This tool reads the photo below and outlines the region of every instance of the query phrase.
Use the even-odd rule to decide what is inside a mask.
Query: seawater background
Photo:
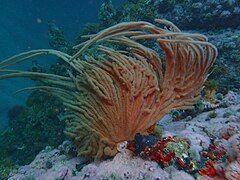
[[[49,39],[48,34],[48,22],[53,21],[63,30],[68,41],[71,42],[83,26],[84,24],[98,21],[98,11],[103,1],[101,0],[0,0],[0,61],[18,53],[34,49],[46,48],[50,48],[48,43]],[[0,129],[4,128],[7,123],[7,114],[9,109],[16,105],[24,104],[25,101],[29,92],[14,94],[15,91],[24,87],[33,86],[33,81],[26,79],[13,78],[15,79],[0,80]],[[38,61],[41,65],[48,66],[54,62],[54,58],[44,56]],[[17,65],[14,68],[25,70],[29,69],[31,65],[31,61]],[[121,4],[125,0],[113,0],[114,5],[117,6]]]

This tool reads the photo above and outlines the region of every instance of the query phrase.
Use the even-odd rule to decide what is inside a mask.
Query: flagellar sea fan
[[[40,80],[43,85],[25,89],[39,89],[43,91],[49,92],[61,99],[66,107],[67,111],[62,117],[66,122],[66,135],[71,138],[75,145],[79,155],[90,155],[98,159],[104,154],[110,156],[114,156],[117,152],[117,145],[123,141],[132,140],[136,133],[147,134],[149,128],[162,118],[161,117],[173,109],[182,109],[191,108],[198,97],[200,92],[217,55],[217,50],[211,43],[207,42],[207,38],[200,34],[183,33],[173,24],[169,21],[156,19],[156,22],[164,26],[162,28],[145,21],[120,23],[89,37],[90,39],[83,43],[73,48],[81,48],[77,53],[72,56],[60,51],[45,49],[47,50],[34,50],[20,54],[0,62],[1,79],[16,77],[25,77]],[[52,54],[62,59],[74,69],[74,73],[70,71],[66,77],[53,74],[12,70],[7,69],[11,66],[34,57],[47,54]]]

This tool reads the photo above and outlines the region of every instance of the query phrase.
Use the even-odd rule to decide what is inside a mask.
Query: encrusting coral
[[[184,33],[169,21],[156,19],[156,22],[164,25],[164,29],[145,21],[120,23],[101,31],[97,35],[92,35],[88,41],[74,47],[75,48],[81,48],[77,53],[72,56],[60,51],[45,49],[47,50],[34,50],[17,55],[0,62],[1,79],[16,77],[25,77],[40,80],[43,85],[24,89],[22,90],[37,89],[52,93],[61,99],[66,107],[67,111],[62,117],[67,123],[65,132],[73,141],[77,149],[79,155],[90,155],[98,159],[103,155],[112,156],[117,153],[117,144],[125,141],[134,139],[136,133],[148,134],[148,128],[152,126],[164,115],[173,109],[182,109],[191,108],[194,103],[198,98],[208,74],[208,71],[214,63],[217,53],[216,47],[207,42],[205,35]],[[47,54],[55,55],[71,65],[75,72],[69,72],[67,77],[51,74],[35,72],[29,72],[5,69],[11,66],[34,57]],[[148,40],[154,43],[153,48],[145,47],[144,42]],[[93,49],[98,52],[92,56],[87,53],[89,49]],[[122,47],[117,50],[109,47]],[[98,44],[102,42],[105,46]]]

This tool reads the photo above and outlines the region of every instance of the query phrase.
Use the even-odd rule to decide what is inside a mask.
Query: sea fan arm
[[[215,46],[208,42],[206,36],[199,34],[194,34],[181,32],[175,25],[168,21],[164,20],[155,20],[164,27],[160,27],[143,21],[121,23],[106,29],[94,35],[89,36],[90,39],[83,43],[75,46],[76,49],[80,48],[77,53],[71,56],[63,52],[52,50],[34,50],[17,55],[0,62],[0,80],[15,77],[26,77],[41,80],[44,84],[34,88],[25,88],[28,89],[41,89],[42,91],[49,92],[61,98],[66,108],[66,114],[62,117],[66,122],[66,127],[65,132],[73,141],[77,149],[79,155],[90,155],[98,159],[104,154],[112,156],[117,153],[117,144],[127,140],[133,139],[136,133],[140,133],[147,134],[149,128],[157,122],[160,118],[173,109],[183,109],[190,108],[198,98],[209,71],[215,61],[217,54]],[[6,69],[12,66],[34,57],[47,54],[56,55],[70,65],[75,70],[75,74],[68,71],[67,77],[52,74],[11,70]],[[87,53],[90,48],[95,48],[92,56]],[[99,44],[104,43],[104,46]]]

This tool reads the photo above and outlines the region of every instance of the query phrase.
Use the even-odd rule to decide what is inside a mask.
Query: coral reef
[[[57,26],[54,22],[50,22],[48,23],[49,31],[49,44],[53,49],[58,50],[64,52],[66,52],[70,47],[69,45],[66,41],[64,34],[64,32],[58,27]]]
[[[115,10],[110,0],[106,0],[103,5],[100,11],[100,18],[102,25],[112,25],[122,21],[130,21],[145,20],[151,22],[157,17],[160,18],[167,19],[173,22],[181,28],[192,29],[212,29],[227,28],[231,27],[234,28],[239,26],[240,10],[240,0],[210,0],[206,1],[202,0],[184,0],[180,1],[172,0],[130,0],[126,2],[120,7]]]
[[[209,41],[214,44],[215,44],[218,49],[219,54],[218,55],[218,60],[217,60],[213,71],[211,75],[210,74],[210,78],[215,79],[218,81],[219,91],[223,91],[225,87],[225,89],[231,89],[231,90],[240,88],[240,69],[239,65],[240,61],[240,50],[239,52],[240,44],[240,37],[236,34],[239,34],[240,32],[239,28],[234,29],[232,28],[226,28],[228,29],[224,29],[212,31],[207,31],[206,34],[209,38]]]
[[[202,0],[184,0],[180,1],[170,0],[154,0],[155,7],[158,11],[158,18],[166,18],[172,21],[182,28],[195,29],[206,28],[210,29],[228,27],[236,27],[239,25],[240,11],[240,0],[206,0],[208,1]]]
[[[138,157],[134,157],[130,151],[126,150],[125,151],[116,155],[113,160],[109,161],[102,162],[100,165],[88,164],[90,165],[85,166],[79,174],[79,176],[83,179],[101,179],[113,177],[111,178],[116,179],[161,179],[161,178],[165,179],[169,179],[169,177],[167,173],[163,171],[160,167],[158,167],[157,163],[149,161],[145,161],[142,159]]]
[[[101,179],[108,178],[135,179],[139,178],[141,179],[145,178],[149,179],[162,178],[168,178],[168,174],[158,167],[156,162],[146,161],[138,157],[134,157],[130,151],[126,150],[123,152],[116,155],[113,160],[109,160],[105,161],[98,165],[94,164],[85,165],[79,172],[77,169],[77,167],[87,161],[87,159],[81,158],[68,158],[65,154],[61,154],[59,149],[51,149],[48,147],[40,152],[32,163],[23,167],[19,168],[17,175],[13,172],[9,180],[19,180],[28,178],[45,179],[51,180],[60,179],[67,179],[71,180],[84,179]],[[48,163],[52,163],[52,167],[47,167]]]
[[[73,141],[77,149],[78,155],[90,155],[98,159],[103,155],[114,156],[117,152],[117,144],[127,140],[132,140],[137,132],[148,134],[148,129],[153,125],[162,117],[172,109],[186,109],[192,107],[196,100],[198,99],[209,70],[214,63],[217,53],[216,47],[207,42],[207,38],[203,35],[197,34],[182,33],[175,25],[168,21],[164,20],[156,20],[156,22],[166,25],[164,29],[144,21],[137,22],[121,23],[106,29],[93,36],[86,42],[74,47],[76,48],[83,46],[79,51],[72,56],[60,51],[52,50],[34,50],[20,54],[5,60],[0,63],[0,70],[3,74],[0,79],[4,79],[14,77],[27,77],[41,81],[40,85],[36,87],[23,89],[24,90],[35,89],[39,89],[46,92],[50,92],[62,100],[67,109],[66,114],[63,115],[61,119],[65,120],[67,125],[65,132]],[[51,74],[35,72],[22,72],[6,69],[12,65],[23,61],[35,56],[43,55],[46,54],[52,54],[62,59],[75,69],[76,73],[68,71],[68,77]],[[107,40],[114,44],[122,44],[127,48],[115,50],[105,46],[96,45],[99,53],[94,56],[86,55],[86,51],[97,42],[105,42]],[[154,41],[158,44],[159,50],[164,54],[161,58],[153,49],[146,47],[137,40],[150,39]]]
[[[172,137],[152,138],[151,136],[141,135],[137,134],[134,140],[129,142],[128,147],[134,154],[139,156],[147,160],[151,160],[156,162],[161,166],[159,167],[165,168],[170,166],[174,167],[179,170],[183,170],[188,173],[196,177],[198,174],[202,176],[215,177],[217,173],[217,171],[213,165],[224,161],[226,153],[221,148],[217,148],[215,144],[213,138],[210,139],[211,143],[208,148],[204,148],[204,150],[194,149],[198,152],[199,156],[196,160],[196,157],[191,155],[191,144],[188,139],[180,138],[176,136]],[[192,133],[191,137],[194,138],[194,136]],[[202,139],[204,137],[199,137]]]
[[[100,24],[102,28],[105,28],[109,26],[109,25],[113,25],[120,22],[127,21],[137,21],[142,20],[152,22],[154,22],[154,19],[157,17],[156,8],[154,5],[154,1],[144,0],[130,0],[124,3],[123,4],[123,5],[116,9],[113,7],[112,2],[111,0],[105,0],[105,1],[102,6],[99,13]]]
[[[239,150],[238,146],[240,141],[239,136],[240,129],[239,122],[240,116],[239,111],[240,106],[239,95],[234,92],[234,98],[228,98],[231,97],[233,92],[228,92],[230,93],[224,97],[224,100],[219,104],[226,103],[228,108],[218,108],[213,111],[202,113],[190,121],[178,121],[173,122],[171,117],[167,116],[158,123],[165,129],[163,136],[173,136],[177,135],[184,138],[188,137],[190,141],[191,146],[190,150],[195,157],[195,159],[200,159],[199,152],[204,154],[201,154],[206,157],[203,152],[209,151],[209,146],[212,146],[212,140],[214,140],[214,146],[219,149],[223,150],[226,154],[225,161],[220,161],[213,165],[215,173],[215,177],[224,178],[225,175],[227,179],[238,179],[240,175],[239,169],[234,172],[233,169],[239,166],[238,158],[239,154]],[[216,155],[211,153],[209,159],[213,160],[217,156],[222,155],[218,153]],[[214,112],[217,113],[217,117],[209,118],[209,114]],[[229,174],[231,174],[232,178],[229,178]]]
[[[178,126],[183,128],[184,124],[190,121],[203,112],[209,112],[204,116],[205,122],[211,122],[221,118],[225,119],[228,125],[228,117],[231,121],[237,111],[228,109],[222,113],[215,109],[222,107],[227,107],[231,105],[236,105],[239,100],[237,92],[240,87],[239,52],[240,45],[239,34],[239,12],[240,7],[239,0],[230,1],[224,0],[205,1],[201,0],[196,1],[190,0],[177,1],[173,0],[129,0],[117,9],[112,4],[111,0],[105,0],[100,10],[99,14],[100,22],[96,23],[88,24],[81,29],[73,44],[77,45],[84,42],[86,37],[88,37],[111,25],[124,21],[146,20],[152,22],[156,17],[165,18],[172,21],[180,27],[186,29],[195,29],[199,33],[206,34],[210,42],[218,47],[218,58],[210,75],[210,79],[218,81],[218,86],[213,91],[209,91],[209,102],[198,100],[193,109],[180,111],[173,111],[171,114],[172,123],[176,123],[176,126],[167,124],[174,129],[168,132],[165,131],[165,135],[177,131]],[[58,120],[57,116],[61,113],[66,114],[65,110],[57,103],[55,98],[49,96],[37,91],[32,93],[24,107],[16,107],[9,111],[9,127],[5,132],[0,134],[0,178],[6,178],[9,171],[16,168],[13,164],[22,165],[27,164],[32,161],[36,154],[47,145],[55,147],[61,143],[64,138],[62,133],[64,122]],[[240,133],[237,129],[229,128],[223,123],[222,133],[220,136],[219,144],[226,149],[228,161],[214,168],[221,174],[221,170],[224,170],[226,179],[238,179],[239,162],[237,159],[237,152],[230,146],[236,146],[238,141],[236,133]],[[79,51],[73,48],[66,42],[63,31],[52,22],[49,25],[49,30],[50,44],[52,48],[73,55]],[[62,59],[58,59],[57,63],[47,71],[45,67],[40,66],[37,61],[34,61],[29,71],[41,73],[49,73],[64,76],[69,76],[70,71],[74,76],[79,73]],[[212,136],[203,133],[197,134],[195,132],[185,131],[186,135],[194,137],[195,141],[192,143],[196,149],[191,148],[192,154],[196,155],[198,160],[202,159],[198,152],[203,149],[202,145],[206,148],[211,140]],[[169,168],[170,175],[171,179],[192,179],[193,177],[186,173]],[[47,175],[57,178],[61,178],[73,170],[62,167],[51,176],[51,172]],[[144,45],[153,49],[163,58],[165,57],[158,49],[156,44],[149,42],[144,39],[139,41]],[[93,46],[87,53],[88,56],[97,57],[97,46]],[[104,42],[104,45],[117,49],[123,45]],[[51,158],[46,163],[46,168],[52,170],[56,163],[52,163]],[[72,172],[79,171],[83,166],[80,162]],[[38,85],[45,85],[43,82],[36,81]],[[94,165],[94,170],[99,171],[98,167]],[[199,146],[199,139],[204,143]],[[196,33],[196,31],[187,31],[190,33]],[[47,109],[43,104],[49,105]],[[59,148],[61,154],[63,148]],[[155,124],[151,126],[154,129]],[[34,144],[31,142],[34,138]]]
[[[139,151],[134,153],[123,144],[119,149],[119,153],[113,158],[98,163],[89,161],[89,159],[78,157],[73,157],[69,156],[69,150],[73,147],[70,142],[65,142],[56,149],[47,148],[39,153],[39,154],[31,164],[21,167],[17,170],[11,172],[9,179],[14,180],[19,180],[29,178],[43,179],[48,178],[49,180],[59,178],[70,180],[81,179],[142,179],[155,179],[159,178],[175,180],[182,179],[211,179],[236,180],[240,178],[240,166],[239,159],[240,151],[239,147],[240,143],[240,128],[239,124],[240,116],[240,102],[235,100],[235,104],[231,105],[226,108],[216,108],[219,117],[208,119],[208,114],[212,111],[202,113],[191,120],[191,122],[183,120],[175,122],[169,114],[157,123],[164,128],[163,137],[172,137],[164,139],[172,145],[163,147],[169,149],[163,153],[173,151],[181,159],[173,158],[173,162],[169,163],[166,167],[160,167],[161,164],[155,159],[147,156],[147,150],[144,155]],[[134,148],[145,149],[140,147],[150,145],[157,141],[158,137],[150,137],[151,143],[148,145],[148,136],[143,135],[137,137],[138,141]],[[187,146],[179,144],[180,150],[174,146],[175,143],[170,141],[176,138],[188,139],[183,141]],[[185,168],[190,158],[194,166],[189,166],[195,169],[193,172]],[[230,113],[230,116],[225,116],[226,113]],[[155,146],[155,150],[158,148]]]
[[[14,175],[14,177],[8,179],[19,179],[17,180],[29,178],[38,179],[53,179],[51,180],[58,179],[63,179],[69,177],[70,175],[73,176],[73,171],[71,170],[75,169],[76,165],[84,162],[86,160],[82,158],[71,158],[70,160],[66,153],[64,155],[61,151],[62,147],[59,147],[59,149],[52,149],[52,148],[48,146],[37,155],[33,162],[28,165],[22,167],[18,169],[18,175]]]
[[[128,1],[118,8],[114,9],[112,2],[108,0],[102,5],[109,7],[100,9],[100,14],[105,14],[100,16],[100,23],[87,25],[84,29],[84,33],[80,33],[76,38],[77,40],[75,44],[81,43],[83,40],[79,36],[86,34],[92,34],[111,25],[121,22],[126,21],[146,20],[152,23],[155,17],[164,18],[170,20],[182,28],[195,30],[194,32],[205,34],[209,37],[209,41],[217,47],[219,51],[218,58],[210,75],[210,78],[218,81],[219,86],[217,91],[221,92],[235,88],[239,89],[240,85],[239,82],[240,82],[239,55],[240,42],[238,34],[239,34],[240,20],[240,15],[238,11],[240,8],[239,0],[235,1],[220,0],[208,1],[206,2],[202,0],[195,1],[191,0],[190,1],[160,0],[134,0]],[[222,17],[222,13],[224,14],[229,11],[231,14],[227,17]]]
[[[24,107],[20,106],[16,107],[9,111],[9,117],[8,128],[0,134],[0,155],[1,166],[0,177],[4,179],[7,174],[3,172],[3,170],[8,171],[18,165],[22,165],[29,164],[35,157],[45,146],[49,145],[53,147],[57,147],[65,138],[63,131],[65,126],[65,122],[59,120],[58,117],[59,113],[63,111],[62,103],[54,97],[48,94],[37,91],[34,91],[29,97]]]
[[[101,21],[97,27],[99,30],[108,27],[104,24],[109,24],[113,25],[119,22],[126,21],[146,20],[152,23],[156,16],[157,17],[167,19],[173,22],[181,28],[194,30],[200,33],[206,34],[212,44],[216,45],[219,51],[218,59],[215,64],[214,69],[210,76],[210,78],[218,81],[219,85],[218,92],[229,90],[240,87],[239,61],[239,51],[240,43],[238,33],[239,35],[240,20],[240,4],[239,0],[230,1],[224,0],[205,1],[201,0],[196,1],[190,0],[177,1],[173,0],[132,0],[128,1],[118,8],[115,9],[109,0],[104,3],[112,10],[104,9],[100,9],[100,14],[105,14],[104,18],[100,18]]]
[[[112,21],[116,15],[116,11],[113,6],[111,0],[105,0],[101,7],[99,11],[99,19],[100,19],[102,24],[104,27],[108,27],[112,25],[114,25],[114,21]]]
[[[151,22],[153,22],[156,17],[157,17],[156,8],[154,5],[154,1],[144,0],[130,0],[130,1],[124,4],[123,5],[120,9],[120,13],[118,10],[118,14],[120,14],[121,20],[122,21],[130,21],[143,20]]]
[[[203,99],[208,102],[213,103],[214,103],[215,99],[216,90],[218,86],[218,82],[216,80],[210,79],[212,80],[208,80],[205,84],[205,87],[202,94],[203,94]]]

